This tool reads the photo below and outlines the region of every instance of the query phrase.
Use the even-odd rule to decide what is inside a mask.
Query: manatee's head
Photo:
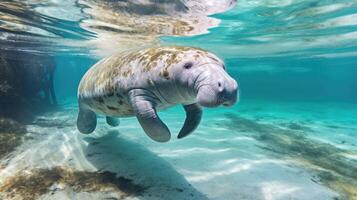
[[[223,61],[213,54],[200,49],[192,48],[186,48],[180,55],[177,63],[173,67],[176,83],[181,86],[181,92],[179,93],[185,94],[185,89],[201,106],[208,107],[216,107],[222,105],[227,106],[231,106],[235,104],[238,98],[238,84],[226,71]]]

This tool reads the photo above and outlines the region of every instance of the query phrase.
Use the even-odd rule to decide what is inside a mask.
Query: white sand
[[[86,136],[79,133],[75,128],[76,108],[72,107],[64,111],[45,116],[49,119],[58,121],[65,121],[74,125],[62,128],[46,128],[35,126],[28,127],[34,140],[25,142],[9,160],[5,169],[0,170],[0,185],[8,177],[22,170],[29,170],[35,167],[43,168],[57,166],[69,166],[74,169],[89,171],[110,171],[133,180],[137,184],[149,187],[142,196],[136,199],[211,199],[284,200],[288,199],[301,200],[326,200],[339,195],[329,189],[312,181],[312,175],[294,165],[288,160],[279,160],[271,157],[263,150],[258,147],[259,143],[252,138],[230,132],[222,127],[215,126],[214,121],[225,119],[213,119],[208,113],[197,132],[186,139],[180,140],[174,138],[169,143],[163,144],[153,142],[142,131],[135,119],[123,119],[119,128],[110,128],[104,123],[104,119],[100,117],[97,129],[94,134]],[[59,188],[52,194],[43,195],[43,199],[101,199],[114,196],[110,192],[76,193],[69,188]],[[183,113],[172,112],[168,111],[161,114],[168,123],[173,133],[177,132],[183,119]]]

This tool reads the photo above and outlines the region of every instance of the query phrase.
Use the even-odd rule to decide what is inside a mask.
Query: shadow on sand
[[[124,177],[145,188],[145,192],[140,195],[140,199],[190,199],[207,200],[208,198],[203,194],[197,190],[178,172],[166,161],[141,145],[121,137],[119,131],[109,131],[107,135],[97,138],[88,137],[84,138],[89,143],[87,148],[85,150],[86,158],[100,171],[109,171],[115,173],[117,176]]]

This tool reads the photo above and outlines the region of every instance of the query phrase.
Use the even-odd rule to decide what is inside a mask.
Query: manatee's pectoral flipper
[[[187,136],[193,132],[198,126],[201,120],[202,116],[202,108],[196,103],[188,105],[184,105],[184,108],[186,112],[186,118],[184,124],[179,133],[178,136],[179,139]]]
[[[116,118],[112,117],[106,116],[106,120],[107,124],[108,124],[113,127],[115,127],[119,125],[120,124],[120,120]]]
[[[158,142],[165,142],[169,141],[171,136],[170,132],[168,128],[161,120],[157,114],[155,107],[155,102],[154,98],[147,96],[143,90],[139,89],[134,89],[129,92],[129,99],[138,120],[143,129],[148,136],[152,139]]]
[[[84,134],[88,134],[93,132],[95,130],[97,123],[97,119],[96,114],[92,111],[88,109],[85,109],[80,107],[79,110],[79,112],[77,120],[77,127],[80,132]]]

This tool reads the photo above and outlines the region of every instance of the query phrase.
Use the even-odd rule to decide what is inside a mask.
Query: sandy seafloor
[[[102,172],[109,171],[115,173],[117,177],[124,177],[136,185],[145,188],[138,194],[122,195],[118,189],[111,188],[94,190],[75,191],[65,183],[55,183],[40,195],[40,199],[114,199],[118,198],[129,199],[215,199],[225,200],[229,199],[264,200],[313,200],[345,199],[338,192],[328,187],[319,174],[324,162],[314,162],[314,156],[298,149],[310,149],[305,145],[316,146],[316,160],[323,159],[334,162],[333,158],[323,153],[332,148],[344,149],[341,155],[354,170],[357,157],[356,125],[357,107],[352,105],[340,105],[332,104],[328,106],[310,103],[276,103],[244,101],[232,109],[206,109],[203,120],[199,128],[193,135],[181,140],[175,138],[184,119],[184,112],[178,107],[159,113],[171,129],[173,136],[169,143],[161,144],[152,141],[144,134],[135,118],[122,119],[119,128],[111,128],[105,124],[105,119],[100,117],[96,132],[90,135],[81,135],[75,127],[77,109],[75,104],[68,103],[59,111],[40,116],[37,125],[30,125],[24,143],[5,159],[1,161],[0,185],[10,181],[19,173],[30,175],[33,168],[52,169],[57,166],[77,171]],[[17,197],[21,199],[21,189]]]

